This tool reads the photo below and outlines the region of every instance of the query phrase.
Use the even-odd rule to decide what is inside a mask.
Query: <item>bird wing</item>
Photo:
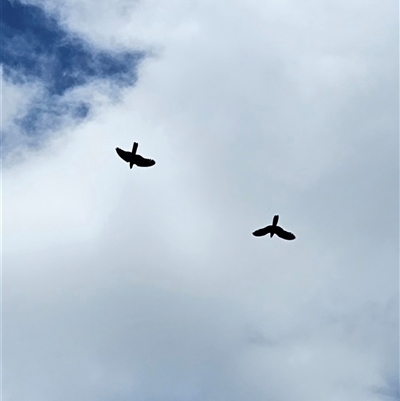
[[[264,236],[269,233],[271,232],[271,227],[270,225],[264,228],[259,229],[253,232],[253,235],[256,236]]]
[[[286,231],[282,228],[278,226],[276,227],[275,228],[274,233],[280,237],[281,238],[287,240],[293,240],[296,238],[294,234],[290,232]]]
[[[137,155],[136,154],[134,163],[138,166],[141,167],[149,167],[155,165],[156,163],[154,160],[145,158],[139,155]]]
[[[116,150],[117,153],[124,161],[129,162],[130,162],[131,158],[131,152],[128,152],[121,149],[117,147]]]

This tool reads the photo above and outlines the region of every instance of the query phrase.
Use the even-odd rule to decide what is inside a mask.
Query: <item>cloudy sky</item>
[[[399,401],[399,289],[398,2],[394,0],[229,0],[2,0],[2,201],[3,401],[299,401]],[[149,169],[130,168],[115,153],[116,146],[129,150],[134,140],[139,143],[139,153],[158,162]],[[279,214],[282,227],[297,234],[296,241],[253,237],[251,232],[270,223],[274,214]]]

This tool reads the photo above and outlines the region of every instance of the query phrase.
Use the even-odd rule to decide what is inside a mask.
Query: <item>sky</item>
[[[122,0],[3,0],[1,21],[2,231],[2,389],[3,401],[105,400],[128,401],[399,401],[399,143],[398,4],[393,0],[284,1],[226,0],[200,1]],[[136,140],[139,154],[157,160],[154,168],[130,168],[115,152],[116,146],[129,151]],[[294,241],[252,236],[252,231],[270,224],[275,213],[280,215],[279,225],[297,235]]]

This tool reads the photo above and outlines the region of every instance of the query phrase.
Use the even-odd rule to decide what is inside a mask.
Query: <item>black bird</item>
[[[253,234],[255,236],[264,236],[269,233],[271,238],[275,234],[281,238],[287,240],[293,240],[296,238],[294,234],[287,231],[286,231],[279,226],[277,224],[279,219],[279,215],[275,215],[273,219],[273,221],[272,225],[269,225],[264,228],[254,231]]]
[[[154,160],[145,158],[137,154],[136,153],[138,147],[138,143],[134,142],[132,150],[132,152],[125,151],[117,147],[116,150],[117,154],[125,161],[129,163],[130,167],[131,170],[134,164],[140,167],[149,167],[155,165],[156,162]]]

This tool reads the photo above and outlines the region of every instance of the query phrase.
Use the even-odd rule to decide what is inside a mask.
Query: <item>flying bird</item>
[[[134,142],[132,150],[132,152],[125,151],[117,147],[116,150],[117,154],[125,161],[129,163],[130,167],[131,170],[133,166],[133,165],[137,165],[139,167],[149,167],[155,165],[156,162],[154,160],[145,158],[137,154],[136,154],[138,146],[138,143]]]
[[[267,235],[269,233],[271,238],[272,238],[274,234],[275,234],[281,238],[287,240],[293,240],[296,238],[294,234],[290,232],[284,230],[284,229],[277,225],[279,219],[279,215],[275,215],[273,219],[273,221],[272,225],[269,225],[264,228],[259,229],[253,232],[253,235],[258,237]]]

